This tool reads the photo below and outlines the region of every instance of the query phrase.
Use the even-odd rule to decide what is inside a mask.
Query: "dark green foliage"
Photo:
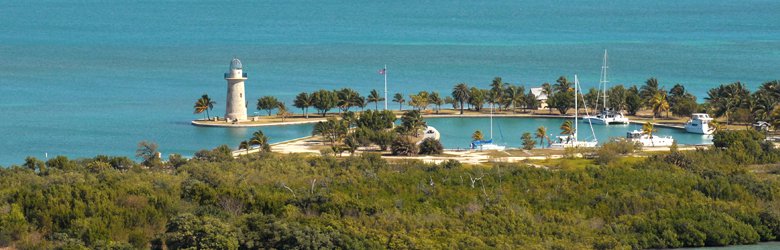
[[[313,130],[312,135],[317,135],[325,137],[330,143],[332,147],[333,146],[342,139],[346,136],[349,129],[347,120],[341,119],[337,119],[330,117],[325,122],[321,121],[315,124]]]
[[[398,136],[392,131],[376,131],[372,136],[370,140],[371,140],[371,142],[379,146],[382,151],[387,150],[387,149],[395,139]]]
[[[401,118],[401,124],[397,127],[397,131],[401,134],[411,135],[415,135],[415,136],[419,135],[419,131],[426,126],[421,115],[420,111],[416,110],[410,110],[405,112]]]
[[[760,143],[766,138],[763,134],[754,130],[722,130],[716,132],[713,136],[713,146],[720,148],[744,148],[749,150],[755,152],[760,149]]]
[[[312,106],[316,108],[319,114],[320,114],[324,117],[328,111],[337,106],[338,102],[338,97],[336,93],[332,91],[321,89],[311,95]]]
[[[193,159],[205,161],[216,162],[228,161],[233,159],[232,150],[229,146],[225,145],[221,145],[216,148],[211,150],[203,150],[197,151],[194,155]]]
[[[753,151],[731,151],[756,138],[749,132],[718,135],[721,148],[680,151],[643,158],[616,158],[602,166],[587,159],[564,159],[542,164],[552,169],[531,167],[520,164],[497,163],[463,167],[459,162],[451,160],[436,164],[398,160],[386,161],[377,154],[367,153],[350,157],[261,154],[256,157],[227,158],[209,157],[189,161],[175,169],[115,168],[107,156],[75,160],[59,157],[47,161],[46,175],[22,167],[0,168],[0,245],[26,249],[188,248],[247,249],[331,248],[342,249],[423,248],[446,249],[478,248],[521,249],[628,249],[663,248],[747,244],[777,239],[780,235],[780,210],[777,206],[779,181],[775,174],[753,171],[740,162],[746,157],[756,164],[776,164],[778,152],[762,143]],[[616,140],[604,146],[617,155],[632,152],[630,146]],[[206,154],[223,154],[226,146]]]
[[[536,142],[529,132],[525,132],[521,137],[523,148],[523,149],[528,150],[529,150],[533,149],[536,143]]]
[[[419,154],[424,155],[433,155],[442,154],[443,152],[443,147],[439,140],[438,140],[431,138],[425,138],[421,143],[419,147],[420,147]]]
[[[69,160],[66,156],[57,156],[53,158],[48,160],[45,164],[47,168],[53,169],[64,170],[72,170],[77,168],[78,166],[74,163]]]
[[[279,107],[281,102],[275,97],[273,96],[264,96],[260,98],[259,98],[257,102],[257,109],[259,110],[263,110],[267,111],[269,117],[271,115],[273,110],[278,108]]]
[[[409,138],[405,136],[398,136],[393,142],[391,146],[391,150],[393,155],[400,156],[409,156],[416,155],[418,151],[416,146],[414,142]]]
[[[183,157],[179,154],[171,154],[168,159],[168,164],[169,166],[174,168],[178,168],[186,164],[187,160],[187,159]]]
[[[238,240],[230,225],[220,222],[220,220],[207,216],[197,216],[187,213],[174,217],[166,226],[165,242],[168,247],[172,249],[238,249]]]
[[[632,87],[627,90],[629,91],[626,91],[626,99],[625,103],[626,107],[626,110],[629,115],[636,115],[636,114],[642,107],[642,99],[639,94],[637,89],[636,86],[632,86]]]
[[[686,97],[675,101],[671,106],[671,112],[676,116],[686,117],[690,117],[692,114],[698,110],[698,105],[694,97]]]
[[[160,153],[158,150],[158,145],[153,142],[141,141],[138,145],[136,152],[136,157],[141,158],[142,160],[142,164],[148,167],[158,167],[163,166],[160,157]]]
[[[557,92],[552,95],[548,100],[548,104],[554,107],[559,113],[563,115],[567,114],[568,110],[574,108],[574,91],[570,92]]]
[[[396,117],[391,110],[376,111],[368,110],[361,113],[357,122],[357,127],[363,127],[372,130],[376,131],[381,130],[388,129],[392,128],[392,124],[396,121]]]
[[[44,173],[46,168],[45,163],[42,161],[37,159],[37,158],[30,156],[29,156],[25,159],[25,164],[24,162],[23,166],[33,171],[37,171],[40,173]]]

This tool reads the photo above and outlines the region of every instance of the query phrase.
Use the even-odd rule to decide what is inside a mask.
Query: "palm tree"
[[[283,102],[279,102],[277,110],[277,116],[281,118],[282,122],[284,122],[287,117],[291,115],[290,114],[287,110],[286,106]]]
[[[776,105],[771,113],[769,117],[770,122],[775,129],[780,129],[780,105]]]
[[[754,94],[750,99],[753,104],[752,105],[751,112],[754,120],[759,121],[766,121],[769,117],[776,102],[771,98],[769,93],[759,91],[754,93]]]
[[[384,101],[385,99],[379,95],[377,90],[373,89],[370,93],[367,98],[368,103],[375,103],[375,110],[378,110],[378,102]]]
[[[410,110],[405,112],[400,119],[401,123],[398,127],[399,131],[406,134],[413,134],[415,137],[419,135],[419,131],[424,128],[426,125],[419,111],[415,110]]]
[[[772,80],[774,81],[769,81],[764,83],[760,86],[759,91],[763,91],[769,93],[770,97],[776,100],[780,100],[780,80]]]
[[[497,103],[501,103],[503,100],[503,90],[505,83],[503,83],[503,81],[501,77],[495,77],[492,81],[490,85],[491,87],[489,96],[491,97],[489,101],[490,102],[494,104]],[[500,105],[499,108],[500,110]]]
[[[545,82],[541,85],[542,87],[542,92],[547,98],[547,102],[546,104],[549,110],[549,113],[552,113],[553,105],[551,105],[550,100],[551,100],[554,93],[554,88],[550,84]]]
[[[207,94],[203,94],[202,97],[197,100],[194,106],[195,111],[193,112],[196,114],[203,113],[205,110],[207,117],[207,119],[210,119],[209,110],[213,109],[214,104],[216,104],[216,102],[212,101]]]
[[[642,132],[643,134],[647,134],[650,138],[653,138],[653,134],[658,130],[654,129],[654,124],[650,123],[652,122],[647,122],[643,124],[642,128]]]
[[[481,140],[485,139],[484,138],[484,137],[481,131],[480,130],[476,130],[472,135],[471,138],[476,141]]]
[[[395,102],[399,103],[399,110],[403,110],[402,106],[405,101],[405,100],[402,94],[398,93],[397,92],[394,96],[393,102]]]
[[[248,155],[249,150],[251,146],[248,141],[244,140],[245,141],[241,141],[238,148],[239,150],[241,149],[245,149]]]
[[[658,117],[662,112],[666,111],[667,113],[667,118],[668,116],[668,112],[670,108],[670,106],[667,100],[666,99],[666,92],[664,91],[659,91],[650,99],[648,101],[650,107],[653,113],[653,121],[657,115]]]
[[[525,90],[523,86],[521,86],[509,85],[505,90],[505,94],[504,98],[509,107],[510,104],[512,108],[513,113],[514,112],[518,103],[522,103],[525,98]],[[527,106],[523,105],[524,110],[525,112],[526,107]]]
[[[252,136],[248,142],[250,146],[254,146],[257,145],[259,146],[260,152],[270,152],[270,146],[268,142],[268,139],[260,129],[252,134]]]
[[[547,135],[547,129],[543,126],[541,126],[537,128],[535,135],[535,137],[539,139],[540,141],[540,145],[543,149],[544,147],[543,141],[546,137],[549,141],[549,137]]]
[[[360,96],[356,96],[353,101],[353,104],[356,106],[361,108],[361,111],[364,111],[364,108],[367,106],[368,102],[367,102],[365,97]]]
[[[305,118],[309,118],[308,113],[308,108],[312,106],[313,106],[313,100],[312,95],[309,94],[305,92],[300,92],[295,98],[294,102],[294,106],[301,109],[304,114]]]
[[[436,114],[438,114],[441,107],[444,103],[444,101],[440,96],[438,92],[433,92],[427,97],[429,98],[429,102],[435,105],[436,107]]]
[[[463,112],[465,103],[466,102],[468,101],[470,96],[470,92],[469,88],[466,83],[458,83],[453,89],[452,93],[451,94],[452,96],[455,100],[456,101],[460,103],[460,113],[462,116]]]
[[[641,88],[639,94],[642,99],[647,100],[651,99],[652,98],[659,92],[660,92],[658,80],[656,78],[652,77],[650,77]]]
[[[576,133],[575,129],[573,126],[572,121],[568,120],[565,120],[560,127],[561,131],[561,134],[572,136]]]
[[[565,76],[561,76],[556,80],[556,84],[553,87],[556,92],[568,92],[573,91],[573,88],[571,86],[571,82],[569,82]]]

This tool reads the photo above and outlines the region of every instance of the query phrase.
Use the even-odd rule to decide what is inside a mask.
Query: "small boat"
[[[556,136],[550,147],[553,148],[558,148],[581,147],[596,147],[597,145],[597,141],[581,141],[575,140],[577,139],[572,136]]]
[[[610,109],[603,109],[600,113],[595,116],[584,117],[582,121],[588,121],[593,124],[605,125],[616,124],[629,124],[629,119],[619,112],[614,111]]]
[[[579,141],[577,137],[578,131],[578,96],[583,93],[577,91],[580,89],[577,75],[575,75],[574,85],[575,97],[575,110],[574,121],[573,125],[575,126],[573,135],[557,136],[555,141],[549,146],[552,148],[558,148],[581,147],[596,147],[597,142],[593,128],[592,124],[589,122],[593,138],[593,141]],[[587,113],[587,106],[586,111]]]
[[[601,111],[597,115],[593,116],[589,116],[583,117],[583,121],[591,122],[589,123],[594,124],[604,125],[617,124],[629,124],[629,119],[620,112],[607,108],[607,85],[609,82],[607,79],[607,51],[605,50],[604,56],[604,60],[601,72],[599,87],[601,91],[600,95],[603,101],[603,107]]]
[[[490,139],[488,140],[478,140],[472,141],[471,145],[470,146],[471,149],[486,150],[497,150],[502,151],[506,149],[506,146],[498,145],[493,143],[493,106],[491,103],[490,124]]]
[[[431,138],[435,140],[440,140],[440,132],[435,128],[431,126],[426,126],[426,128],[423,135],[423,140],[429,138]]]
[[[671,136],[667,136],[663,137],[655,135],[649,135],[640,130],[628,131],[626,137],[628,141],[640,143],[644,147],[665,147],[672,146],[674,140]]]
[[[485,150],[505,150],[506,148],[505,146],[494,144],[492,139],[488,140],[478,140],[472,141],[470,148],[472,149]]]
[[[715,128],[710,127],[709,124],[713,119],[708,114],[704,113],[692,113],[692,117],[689,121],[685,123],[685,128],[687,132],[692,133],[700,134],[709,135],[715,132]]]

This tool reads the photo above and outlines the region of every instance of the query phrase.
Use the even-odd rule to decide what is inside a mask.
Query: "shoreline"
[[[282,126],[295,125],[314,123],[322,121],[326,121],[328,117],[314,117],[301,120],[282,122],[277,122],[257,123],[253,122],[235,123],[236,124],[226,122],[205,120],[192,120],[191,125],[203,127],[245,128],[250,127]],[[510,113],[512,114],[501,113],[491,115],[495,117],[524,118],[543,118],[562,119],[573,118],[573,115],[547,114]],[[460,117],[473,118],[487,118],[491,116],[490,114],[478,113],[467,113],[463,114],[422,114],[422,117],[427,119],[448,118],[456,118]],[[675,122],[671,123],[662,123],[649,121],[656,126],[677,129],[685,129],[682,125]],[[631,124],[638,124],[640,125],[649,120],[643,119],[633,119],[628,121]],[[404,112],[402,111],[394,111],[395,112]],[[400,117],[398,113],[396,117]]]

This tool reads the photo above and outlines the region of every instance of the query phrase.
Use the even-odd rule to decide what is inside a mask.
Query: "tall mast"
[[[385,98],[384,106],[384,110],[387,110],[388,108],[388,104],[387,87],[387,66],[385,65],[383,70],[384,80],[384,100]]]
[[[574,83],[575,105],[575,114],[574,118],[575,124],[574,139],[575,143],[577,141],[578,127],[578,86],[579,84],[578,79],[576,74],[575,73],[574,79]]]
[[[608,81],[607,78],[607,71],[608,67],[607,62],[608,55],[607,54],[607,50],[605,49],[603,61],[603,63],[601,75],[601,80],[600,85],[604,86],[603,87],[603,109],[606,110],[607,108],[607,98],[606,94]]]
[[[493,105],[491,102],[491,106],[490,121],[490,138],[492,141],[493,137]]]

